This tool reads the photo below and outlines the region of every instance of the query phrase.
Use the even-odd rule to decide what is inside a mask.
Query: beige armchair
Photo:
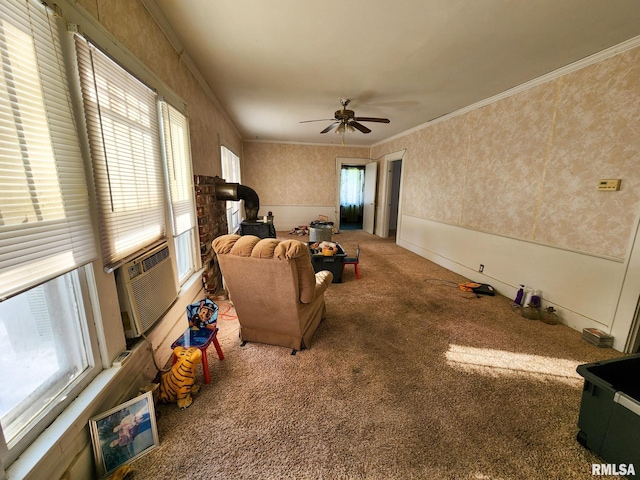
[[[230,298],[234,304],[240,325],[240,337],[243,342],[256,342],[293,348],[294,352],[310,346],[311,339],[319,323],[326,313],[324,293],[332,281],[333,275],[328,271],[314,272],[308,247],[305,243],[295,240],[280,241],[273,238],[261,239],[255,236],[224,235],[215,239],[212,243]]]

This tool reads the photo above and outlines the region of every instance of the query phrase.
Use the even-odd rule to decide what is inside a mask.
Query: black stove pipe
[[[216,199],[220,201],[235,201],[244,200],[246,221],[251,222],[256,222],[257,220],[259,208],[259,198],[256,192],[249,187],[236,183],[228,183],[215,183],[215,191]]]

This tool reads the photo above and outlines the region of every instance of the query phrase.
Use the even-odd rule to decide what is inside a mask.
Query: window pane
[[[236,231],[233,225],[234,218],[232,210],[229,208],[227,208],[226,211],[227,222],[228,228],[228,233],[232,234],[236,232]]]
[[[157,95],[99,50],[76,35],[76,43],[84,109],[88,132],[97,198],[103,260],[107,267],[165,236],[165,200],[164,177],[158,129]]]
[[[174,238],[175,242],[177,258],[178,273],[179,283],[182,284],[193,271],[195,269],[195,265],[193,251],[194,247],[193,234],[193,230],[189,230]]]
[[[189,141],[188,118],[166,102],[161,102],[162,112],[162,126],[164,141],[164,149],[171,204],[171,208],[173,223],[173,235],[177,236],[195,226],[194,190]]]
[[[341,206],[361,206],[364,202],[364,167],[342,167],[341,174],[340,198]]]
[[[60,396],[89,366],[89,357],[82,326],[84,319],[77,272],[73,271],[0,303],[0,420],[6,441],[10,443],[24,430],[49,406],[57,403]]]
[[[229,183],[241,183],[240,164],[240,158],[225,146],[221,146],[221,166],[223,178]],[[240,206],[240,201],[226,201],[226,209],[228,225],[228,233],[235,233],[238,229],[241,221]]]

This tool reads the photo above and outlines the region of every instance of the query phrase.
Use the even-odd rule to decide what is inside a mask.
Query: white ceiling
[[[373,131],[369,134],[351,133],[344,138],[347,145],[370,145],[502,92],[640,34],[640,0],[142,0],[170,36],[175,34],[175,44],[186,51],[245,140],[341,144],[340,135],[318,133],[332,122],[299,123],[305,120],[333,118],[342,98],[349,98],[356,116],[390,118],[390,124],[363,123]]]

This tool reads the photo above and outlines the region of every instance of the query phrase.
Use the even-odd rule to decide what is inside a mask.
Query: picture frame
[[[154,404],[152,392],[147,392],[90,419],[89,423],[98,476],[101,478],[107,476],[121,466],[131,462],[152,450],[160,444],[157,429]]]

